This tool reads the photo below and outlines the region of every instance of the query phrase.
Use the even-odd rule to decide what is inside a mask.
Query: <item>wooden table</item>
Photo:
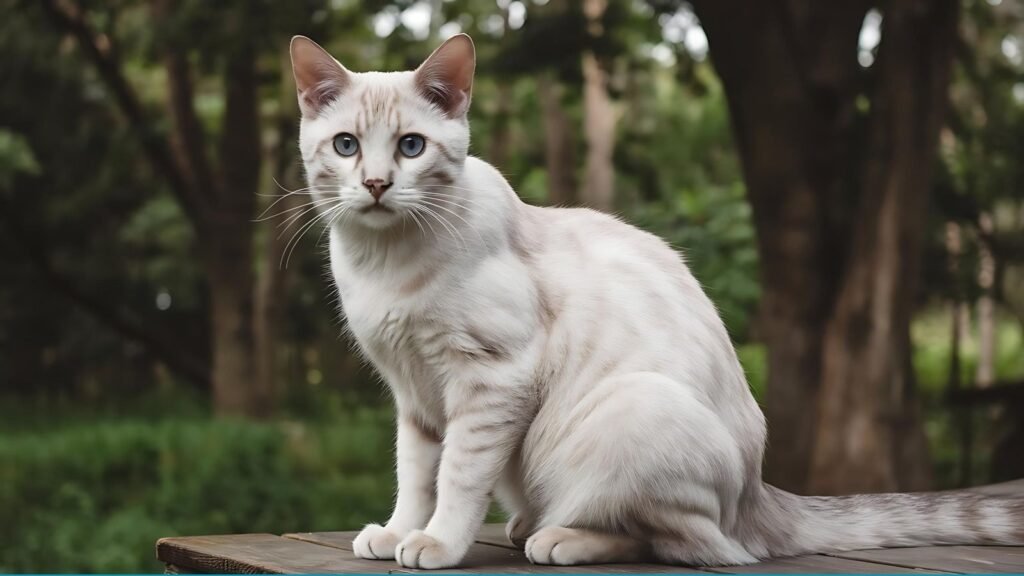
[[[623,564],[564,567],[531,565],[522,553],[506,540],[502,524],[485,525],[460,568],[440,571],[444,573],[678,573],[690,574],[817,573],[1024,573],[1024,547],[951,546],[855,551],[777,559],[753,565],[701,569],[653,564]],[[163,538],[157,542],[157,558],[166,564],[168,573],[198,572],[213,573],[410,573],[419,571],[400,568],[394,561],[373,561],[356,558],[352,551],[351,542],[357,531],[284,534],[246,534]],[[1024,480],[976,489],[983,492],[1024,495]]]

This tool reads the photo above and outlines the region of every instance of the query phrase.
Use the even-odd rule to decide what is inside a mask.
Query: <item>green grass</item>
[[[273,532],[350,529],[387,516],[393,491],[390,417],[386,409],[354,410],[327,423],[211,421],[199,419],[129,420],[62,425],[58,421],[49,429],[3,435],[0,445],[0,572],[46,571],[51,572],[143,572],[161,569],[153,557],[153,543],[161,536],[240,532]]]

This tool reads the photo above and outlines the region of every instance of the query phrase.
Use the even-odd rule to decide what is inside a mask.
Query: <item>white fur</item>
[[[456,566],[471,544],[495,490],[514,518],[508,535],[526,543],[527,554],[534,562],[560,564],[652,558],[667,562],[714,565],[748,563],[767,556],[881,543],[876,518],[892,518],[852,511],[844,523],[831,518],[826,500],[804,500],[763,485],[759,475],[767,428],[718,314],[678,254],[660,240],[612,217],[588,210],[536,208],[522,203],[494,167],[467,155],[470,134],[464,116],[451,117],[419,94],[414,73],[351,74],[340,98],[302,121],[300,147],[316,199],[341,206],[330,223],[330,265],[351,334],[392,390],[398,414],[397,468],[399,492],[393,516],[385,526],[369,525],[353,543],[356,556],[394,559],[410,569]],[[417,159],[397,158],[397,138],[412,131],[428,138],[427,150]],[[375,201],[361,184],[362,178],[392,178],[395,184],[379,201],[391,212],[366,211]],[[330,141],[341,131],[359,136],[362,162],[336,155]],[[430,171],[443,171],[450,184],[424,183]]]

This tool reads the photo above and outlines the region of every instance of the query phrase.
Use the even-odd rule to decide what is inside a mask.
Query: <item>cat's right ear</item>
[[[305,36],[293,36],[290,46],[291,61],[297,89],[299,105],[304,117],[316,117],[325,106],[337,98],[348,86],[351,80],[349,72],[336,60],[315,42]]]

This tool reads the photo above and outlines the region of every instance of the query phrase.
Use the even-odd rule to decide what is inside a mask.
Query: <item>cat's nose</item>
[[[386,190],[391,187],[392,183],[390,182],[385,182],[383,179],[377,178],[364,180],[363,184],[368,190],[375,200],[379,200]]]

